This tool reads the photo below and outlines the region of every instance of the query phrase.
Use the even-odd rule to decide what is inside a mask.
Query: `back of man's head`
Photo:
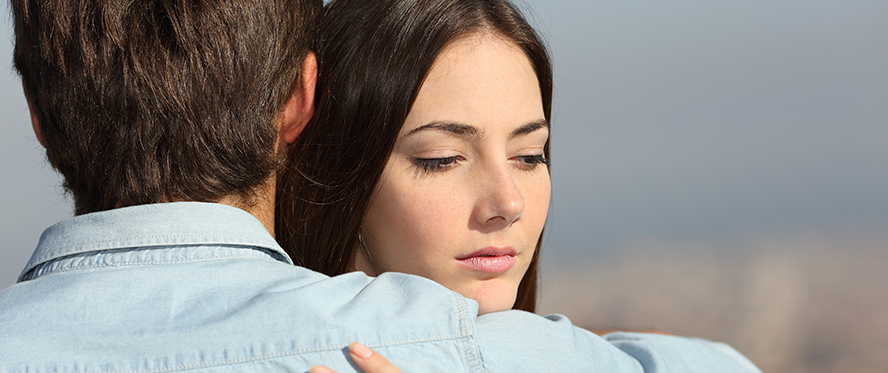
[[[15,31],[14,63],[40,126],[39,130],[50,164],[64,176],[64,187],[72,194],[77,214],[135,205],[175,200],[214,201],[233,196],[246,205],[252,200],[252,190],[266,182],[278,163],[274,153],[277,137],[275,122],[282,106],[299,83],[300,64],[316,40],[316,19],[322,6],[322,0],[156,0],[134,1],[87,0],[11,0]]]

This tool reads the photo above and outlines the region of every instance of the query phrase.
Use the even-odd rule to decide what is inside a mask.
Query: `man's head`
[[[305,106],[286,107],[300,91],[300,72],[316,38],[316,18],[322,6],[322,0],[157,0],[133,1],[80,0],[11,0],[15,31],[14,64],[22,79],[38,138],[46,149],[49,163],[64,176],[64,187],[72,194],[77,214],[148,203],[181,200],[216,202],[234,196],[238,203],[249,206],[257,189],[268,181],[279,163],[275,151],[281,139],[292,141],[298,130],[281,125],[282,117]]]

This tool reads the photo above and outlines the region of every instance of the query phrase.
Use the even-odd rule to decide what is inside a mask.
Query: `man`
[[[729,347],[698,340],[640,334],[612,334],[605,340],[573,326],[565,320],[511,311],[477,317],[477,304],[423,278],[391,273],[373,279],[357,273],[331,278],[294,266],[272,238],[275,174],[284,147],[293,142],[312,115],[316,62],[311,52],[320,0],[165,0],[147,1],[69,0],[12,0],[15,32],[14,65],[21,76],[34,130],[52,166],[64,176],[64,186],[73,197],[77,216],[47,229],[17,284],[0,293],[0,371],[303,371],[319,363],[343,372],[354,370],[344,350],[351,340],[362,341],[406,371],[707,371],[736,372],[756,369]],[[360,345],[351,357],[361,364]]]

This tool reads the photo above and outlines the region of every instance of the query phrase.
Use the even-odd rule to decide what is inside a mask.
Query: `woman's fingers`
[[[381,355],[375,352],[371,349],[357,342],[352,342],[349,346],[349,354],[353,362],[365,373],[403,373]],[[323,366],[312,366],[308,373],[337,373],[330,368]]]
[[[402,372],[381,355],[369,348],[357,342],[352,342],[349,346],[349,354],[355,364],[365,373],[402,373]],[[310,372],[313,373],[328,373],[326,372]]]
[[[315,365],[316,366],[312,366],[309,370],[308,373],[337,373],[328,367]]]

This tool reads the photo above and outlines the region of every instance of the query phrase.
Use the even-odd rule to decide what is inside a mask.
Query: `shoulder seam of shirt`
[[[23,274],[18,282],[30,281],[47,275],[71,272],[75,271],[102,268],[134,267],[164,265],[169,265],[210,262],[214,261],[235,259],[265,261],[276,261],[273,257],[264,258],[253,255],[229,255],[189,260],[171,261],[145,261],[141,262],[137,261],[122,262],[110,264],[72,265],[65,266],[37,275],[33,274],[50,265],[56,261],[66,259],[65,257],[52,259],[41,263],[31,268],[27,273]]]
[[[252,357],[220,361],[208,363],[187,365],[158,369],[121,370],[111,371],[86,371],[83,373],[149,373],[170,372],[203,368],[219,367],[230,366],[260,361],[312,353],[328,351],[339,351],[347,348],[347,345],[336,345],[305,349],[301,349]],[[385,347],[415,343],[425,343],[446,340],[465,338],[466,336],[461,333],[457,335],[433,337],[419,339],[403,340],[404,341],[368,345],[368,347],[374,348]]]

